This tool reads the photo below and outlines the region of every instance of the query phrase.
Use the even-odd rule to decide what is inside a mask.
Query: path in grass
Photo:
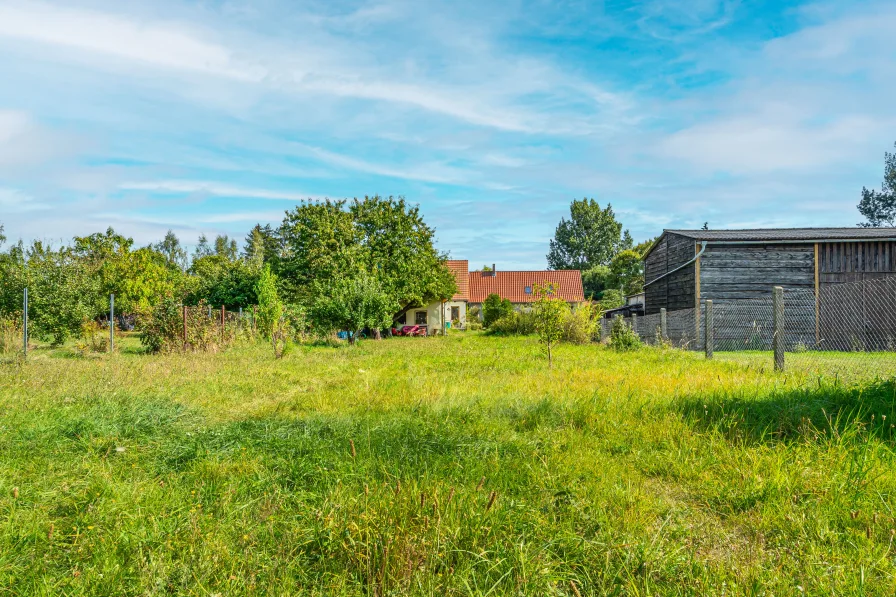
[[[730,362],[707,362],[692,353],[647,350],[621,355],[596,346],[562,346],[550,371],[531,338],[492,338],[474,334],[435,339],[395,339],[348,348],[304,347],[278,362],[266,347],[242,347],[219,355],[123,355],[66,359],[64,351],[39,351],[25,366],[0,366],[0,589],[12,594],[214,594],[424,595],[675,594],[838,593],[893,594],[893,423],[896,389],[891,382],[855,387],[810,384]]]

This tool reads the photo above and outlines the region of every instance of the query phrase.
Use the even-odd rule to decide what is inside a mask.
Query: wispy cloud
[[[164,181],[136,182],[128,182],[121,184],[119,188],[123,190],[140,191],[153,191],[161,193],[184,194],[195,194],[235,198],[244,198],[285,201],[295,202],[317,198],[308,194],[268,189],[238,187],[212,182],[177,180],[166,180]]]

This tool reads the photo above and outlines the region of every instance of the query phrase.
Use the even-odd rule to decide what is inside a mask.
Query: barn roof
[[[469,273],[469,301],[473,303],[483,303],[489,294],[496,294],[515,303],[524,303],[533,302],[537,299],[531,289],[533,285],[548,282],[555,286],[555,296],[569,302],[580,302],[584,300],[584,295],[580,270],[543,270],[541,271],[475,271]],[[527,287],[530,291],[526,292]]]
[[[679,230],[671,229],[663,231],[699,240],[716,241],[785,241],[860,240],[889,239],[896,238],[896,228],[870,228],[852,227],[850,228],[794,228],[758,229],[702,230]]]
[[[452,298],[452,300],[469,300],[469,264],[468,260],[447,260],[446,265],[455,277],[457,286],[457,292]]]

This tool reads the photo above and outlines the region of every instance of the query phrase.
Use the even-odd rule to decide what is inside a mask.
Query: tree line
[[[21,313],[23,289],[29,288],[29,315],[35,333],[58,345],[76,334],[84,321],[101,318],[108,312],[109,295],[114,293],[117,313],[137,319],[150,317],[163,303],[206,304],[233,310],[259,304],[259,290],[284,308],[301,311],[309,325],[320,331],[388,327],[395,313],[454,295],[457,283],[445,263],[447,256],[434,248],[434,230],[425,223],[417,206],[407,204],[404,198],[369,196],[362,199],[307,201],[286,212],[279,227],[257,224],[241,242],[222,234],[211,240],[201,235],[191,255],[171,230],[160,241],[141,247],[111,228],[54,248],[42,241],[8,244],[0,224],[0,317]]]

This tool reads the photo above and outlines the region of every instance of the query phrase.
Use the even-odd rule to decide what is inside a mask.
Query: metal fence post
[[[704,335],[705,355],[707,359],[713,359],[713,354],[714,339],[713,334],[713,300],[706,300],[705,302]]]
[[[23,305],[23,354],[25,358],[27,358],[28,346],[28,288],[24,288]]]
[[[774,370],[779,371],[784,370],[785,364],[784,350],[785,346],[784,329],[784,311],[783,288],[779,286],[773,287],[773,339],[774,361]]]
[[[665,341],[668,337],[667,314],[666,308],[660,308],[660,318],[661,338]]]
[[[114,352],[114,302],[115,296],[113,292],[110,296],[110,309],[109,322],[110,344],[110,352]]]

